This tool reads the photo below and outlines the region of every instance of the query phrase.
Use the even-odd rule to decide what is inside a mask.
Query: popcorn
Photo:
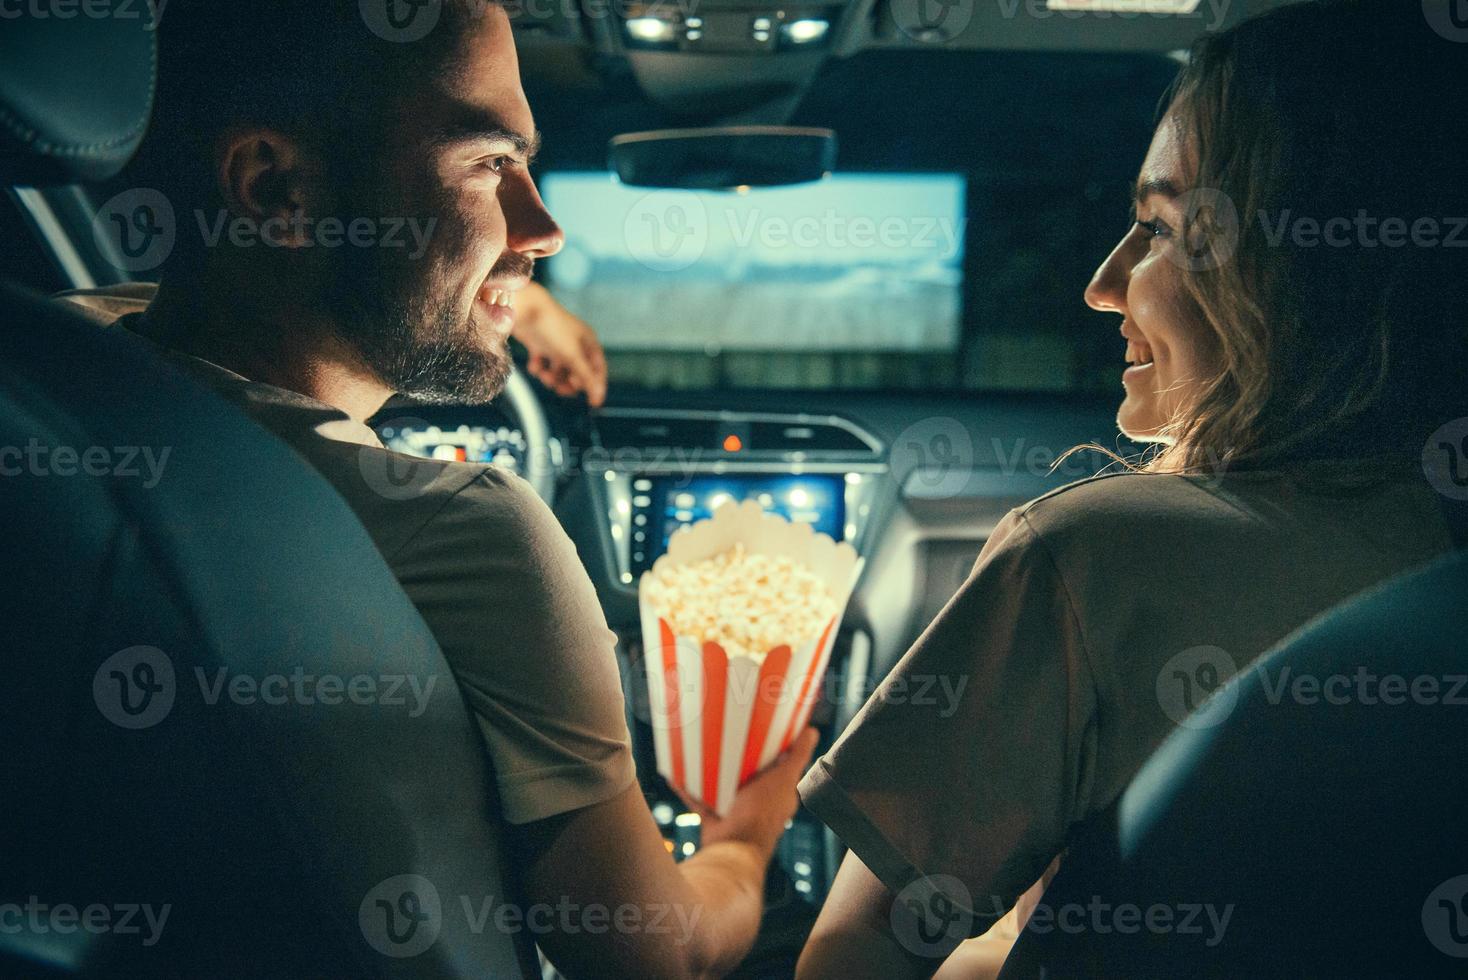
[[[783,643],[816,637],[838,610],[836,602],[825,582],[792,557],[750,553],[741,541],[734,547],[711,558],[685,565],[662,564],[643,583],[644,596],[656,606],[677,634],[720,644],[729,657],[750,656],[762,661],[768,651]]]
[[[842,612],[862,566],[852,547],[763,511],[756,502],[720,506],[712,518],[675,533],[664,556],[641,578],[640,596],[650,711],[659,773],[672,785],[724,815],[737,789],[774,760],[807,724],[834,644]]]

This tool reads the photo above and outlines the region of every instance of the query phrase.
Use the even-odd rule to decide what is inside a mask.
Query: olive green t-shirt
[[[1419,471],[1352,480],[1355,468],[1319,464],[1286,471],[1210,478],[1128,473],[1073,483],[1011,512],[993,531],[967,580],[800,785],[802,799],[894,893],[928,876],[950,876],[962,885],[948,899],[968,905],[978,931],[1003,914],[1061,852],[1072,826],[1111,804],[1151,753],[1213,686],[1247,665],[1306,621],[1370,586],[1446,551],[1450,540],[1435,496]]]
[[[591,582],[573,544],[547,506],[522,478],[489,465],[411,457],[385,449],[372,429],[335,408],[295,392],[253,381],[205,360],[164,352],[298,451],[349,503],[440,645],[470,709],[492,760],[504,820],[516,825],[536,821],[608,800],[634,784],[635,776],[615,644]]]

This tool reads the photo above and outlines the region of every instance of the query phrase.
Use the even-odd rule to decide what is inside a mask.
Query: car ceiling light
[[[625,21],[625,28],[629,36],[636,40],[649,43],[667,43],[675,40],[676,26],[673,22],[659,18],[643,16],[630,18]]]
[[[802,18],[785,23],[781,28],[783,37],[791,44],[806,44],[816,42],[824,38],[830,27],[828,20],[817,18]]]
[[[1193,13],[1202,0],[1047,0],[1046,7],[1051,10],[1066,11],[1093,11],[1184,15]]]

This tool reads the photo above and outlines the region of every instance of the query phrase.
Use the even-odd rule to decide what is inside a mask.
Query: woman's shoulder
[[[1017,514],[1041,536],[1074,527],[1120,529],[1139,523],[1153,527],[1179,521],[1192,522],[1218,520],[1231,522],[1250,519],[1252,509],[1247,502],[1224,490],[1223,477],[1137,472],[1127,472],[1101,475],[1067,484],[1039,497],[1018,508]]]
[[[1014,518],[1047,544],[1052,554],[1077,553],[1091,559],[1107,552],[1121,557],[1141,551],[1151,554],[1201,553],[1200,548],[1236,554],[1299,545],[1342,537],[1420,536],[1419,526],[1434,526],[1438,510],[1421,475],[1367,466],[1323,466],[1311,464],[1274,469],[1208,474],[1177,474],[1133,472],[1104,475],[1068,484],[1033,500],[1014,511]]]

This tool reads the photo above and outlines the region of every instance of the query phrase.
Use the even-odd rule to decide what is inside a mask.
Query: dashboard
[[[378,425],[377,432],[387,448],[404,454],[442,460],[491,464],[517,474],[524,473],[529,447],[524,433],[509,420],[487,413],[473,423],[462,420],[463,408],[436,421],[424,418],[397,418]]]

